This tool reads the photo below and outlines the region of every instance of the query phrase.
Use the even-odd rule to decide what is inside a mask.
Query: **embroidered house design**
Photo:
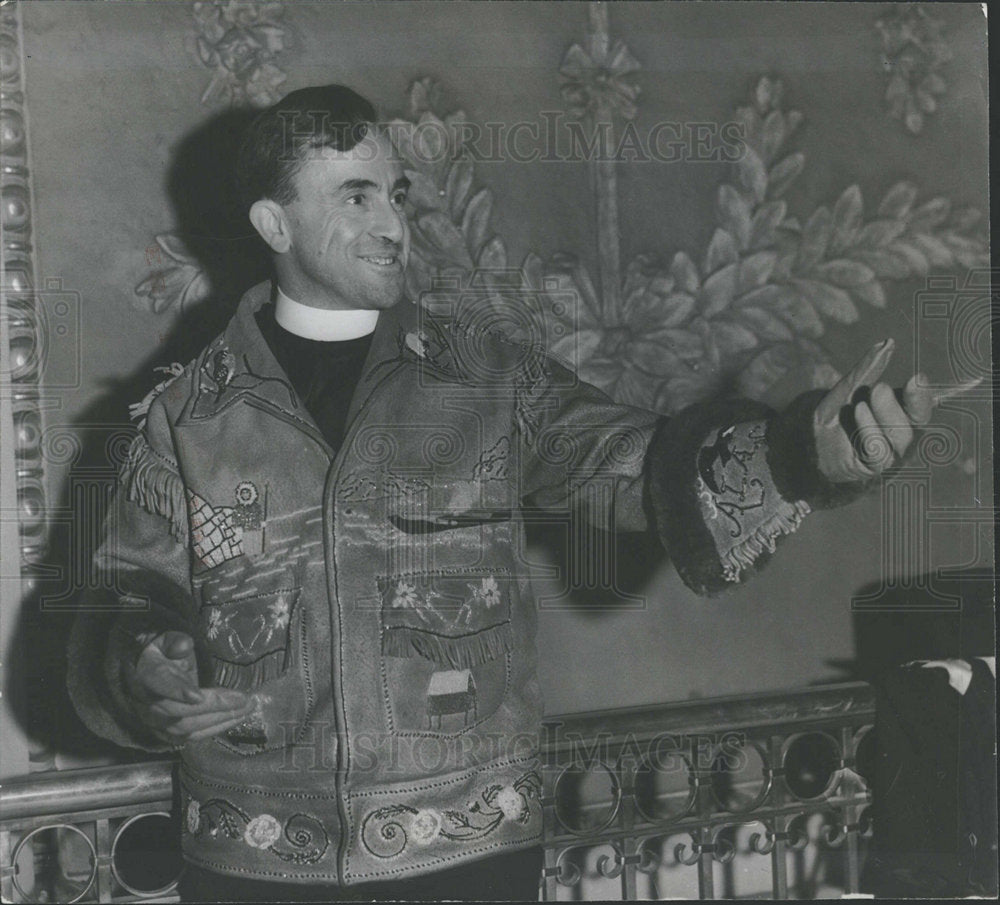
[[[233,507],[221,507],[215,508],[193,491],[188,490],[188,503],[191,541],[195,557],[207,568],[213,568],[231,559],[243,555],[243,530],[233,525],[232,519]]]
[[[468,725],[470,712],[474,721],[477,713],[476,685],[470,669],[435,671],[430,678],[426,694],[427,702],[428,728],[434,728],[434,717],[437,717],[437,729],[441,729],[443,717],[458,714],[463,716],[463,725]]]
[[[206,500],[188,488],[187,493],[191,543],[195,557],[206,568],[212,568],[241,555],[258,555],[262,553],[264,544],[263,533],[266,510],[266,486],[264,503],[262,507],[259,490],[251,481],[242,481],[237,486],[235,492],[236,507],[214,507]]]

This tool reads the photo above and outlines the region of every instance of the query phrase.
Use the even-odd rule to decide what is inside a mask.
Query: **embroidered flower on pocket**
[[[223,617],[221,611],[217,608],[212,608],[209,612],[209,620],[207,630],[207,635],[210,640],[215,640],[226,623],[226,621]]]
[[[251,819],[248,823],[244,832],[244,841],[253,848],[262,849],[268,848],[281,837],[281,825],[276,818],[268,814],[263,814]]]
[[[286,628],[289,622],[290,614],[289,604],[284,596],[279,596],[276,600],[269,604],[268,611],[270,614],[270,632],[280,629]]]
[[[401,580],[396,585],[392,602],[392,607],[397,608],[404,607],[415,608],[421,604],[420,597],[414,585],[408,583]]]
[[[413,817],[411,824],[411,833],[415,842],[422,845],[426,845],[433,841],[439,835],[441,827],[441,817],[436,811],[429,809],[419,810]]]

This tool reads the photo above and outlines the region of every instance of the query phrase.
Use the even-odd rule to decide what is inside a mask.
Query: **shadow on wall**
[[[50,501],[51,522],[47,557],[38,569],[34,590],[24,602],[15,631],[15,658],[8,664],[15,714],[32,742],[32,768],[54,767],[49,751],[56,750],[66,757],[87,759],[111,754],[117,762],[143,757],[139,752],[125,752],[93,736],[77,717],[66,691],[66,651],[74,615],[82,607],[107,608],[92,621],[93,681],[101,688],[104,681],[98,657],[114,616],[114,596],[102,587],[91,566],[117,471],[134,431],[128,420],[129,405],[139,401],[163,376],[152,369],[170,362],[188,362],[225,327],[244,291],[269,276],[270,262],[266,247],[241,211],[236,193],[233,169],[239,138],[256,111],[231,109],[206,121],[181,141],[168,172],[167,187],[175,218],[175,231],[208,274],[212,292],[206,300],[178,315],[167,338],[133,374],[107,383],[94,403],[81,413],[73,426],[72,455],[58,464],[67,470],[59,499]]]

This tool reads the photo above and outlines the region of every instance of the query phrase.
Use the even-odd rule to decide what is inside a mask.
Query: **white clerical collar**
[[[275,317],[278,324],[289,332],[308,339],[322,341],[345,341],[368,335],[374,331],[380,311],[366,309],[350,310],[317,308],[300,303],[288,297],[279,287],[277,291]]]

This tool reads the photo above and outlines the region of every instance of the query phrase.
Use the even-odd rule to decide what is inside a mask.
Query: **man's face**
[[[353,150],[341,153],[324,147],[308,152],[294,179],[297,199],[284,207],[291,233],[291,247],[285,262],[286,291],[306,304],[336,309],[382,309],[392,307],[402,298],[410,238],[404,208],[409,183],[389,141],[382,135],[369,133]]]

